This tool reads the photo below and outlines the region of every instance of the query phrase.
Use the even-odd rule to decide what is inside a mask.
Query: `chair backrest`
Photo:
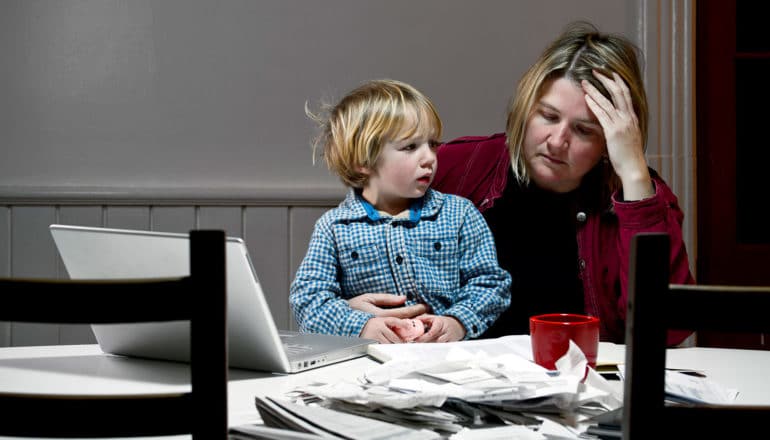
[[[664,396],[666,356],[666,333],[668,329],[725,331],[732,332],[770,332],[770,320],[766,317],[770,309],[770,287],[679,285],[669,285],[669,235],[662,233],[644,233],[633,237],[631,245],[626,326],[626,355],[623,418],[623,439],[628,440],[659,438],[742,438],[752,438],[756,432],[763,432],[770,415],[770,407],[727,405],[664,405]]]
[[[44,280],[0,279],[0,320],[27,322],[73,323],[127,323],[190,320],[190,356],[191,391],[187,393],[141,396],[106,396],[102,397],[66,396],[45,396],[29,394],[0,394],[0,434],[25,437],[122,437],[191,434],[195,440],[227,439],[227,372],[225,257],[225,235],[223,231],[194,230],[190,234],[190,277],[138,280]]]

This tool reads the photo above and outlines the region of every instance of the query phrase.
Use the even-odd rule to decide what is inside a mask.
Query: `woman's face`
[[[598,121],[585,102],[585,93],[577,84],[566,78],[558,78],[544,84],[541,98],[537,101],[527,122],[523,145],[524,156],[532,181],[542,189],[560,193],[572,191],[580,185],[582,179],[600,160],[605,149],[605,141],[602,129]]]

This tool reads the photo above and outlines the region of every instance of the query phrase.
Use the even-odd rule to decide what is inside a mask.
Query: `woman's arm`
[[[594,75],[605,87],[610,94],[611,100],[607,99],[592,85],[587,81],[582,81],[582,87],[586,93],[585,98],[587,104],[598,120],[603,130],[608,158],[615,172],[621,180],[624,200],[629,201],[641,200],[650,197],[655,193],[644,153],[643,137],[639,125],[637,116],[634,111],[628,87],[618,74],[613,72],[613,78],[609,78],[594,70]]]
[[[623,262],[629,262],[631,237],[641,232],[667,232],[671,238],[670,279],[672,283],[686,284],[695,282],[689,270],[689,263],[682,236],[683,214],[673,193],[660,178],[651,176],[644,153],[642,136],[627,85],[614,71],[611,78],[595,71],[594,75],[605,87],[610,94],[610,101],[587,81],[582,81],[586,102],[599,121],[603,129],[606,142],[607,154],[614,170],[622,183],[622,201],[619,193],[613,194],[613,203],[619,222],[618,254]],[[625,322],[627,301],[628,263],[620,265],[620,276],[621,294],[618,304],[620,314]],[[669,344],[674,345],[685,339],[690,332],[669,332]]]
[[[682,224],[684,215],[678,204],[678,200],[666,183],[653,172],[653,181],[656,193],[650,198],[635,202],[624,202],[613,199],[614,208],[618,218],[619,231],[618,254],[624,262],[630,262],[630,248],[631,238],[641,232],[664,232],[669,235],[671,244],[669,260],[670,264],[670,283],[679,284],[691,284],[695,282],[689,267],[689,260],[682,233]],[[629,264],[620,264],[620,283],[622,292],[619,301],[618,307],[624,320],[627,306],[627,291]],[[669,331],[668,345],[677,345],[689,336],[692,332],[676,331]]]

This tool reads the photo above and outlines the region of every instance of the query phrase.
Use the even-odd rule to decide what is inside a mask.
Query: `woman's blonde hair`
[[[441,139],[442,124],[434,106],[428,98],[412,86],[395,80],[383,79],[369,81],[350,92],[334,106],[325,108],[327,115],[323,117],[312,113],[306,108],[306,113],[319,124],[320,132],[312,144],[314,158],[320,146],[322,157],[331,171],[337,174],[346,185],[356,188],[364,186],[368,179],[368,174],[362,172],[362,168],[372,170],[376,166],[382,147],[386,142],[409,138],[419,131],[426,130],[426,134],[433,140]]]
[[[622,36],[600,33],[591,23],[577,22],[572,24],[554,41],[545,50],[534,64],[524,75],[518,84],[517,90],[508,107],[506,134],[512,162],[513,173],[521,183],[529,183],[529,173],[523,152],[523,143],[525,136],[527,123],[544,91],[544,86],[559,78],[566,78],[573,81],[580,87],[581,80],[586,80],[596,87],[605,97],[611,101],[610,95],[606,89],[593,75],[593,69],[612,78],[612,72],[617,73],[628,86],[634,110],[637,116],[643,140],[643,148],[647,148],[648,106],[639,61],[642,57],[636,46]],[[600,162],[598,166],[607,168],[601,172],[605,175],[599,178],[603,187],[601,193],[604,198],[620,187],[619,179],[610,165]]]

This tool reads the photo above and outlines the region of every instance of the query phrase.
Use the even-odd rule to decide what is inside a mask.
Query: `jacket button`
[[[583,258],[579,259],[579,266],[580,270],[584,270],[586,266],[586,262]]]
[[[351,255],[350,255],[353,260],[356,260],[358,257],[359,256],[357,252],[355,251],[351,252]]]
[[[435,242],[434,244],[434,248],[436,251],[440,251],[442,247],[442,246],[440,242]]]
[[[582,212],[578,212],[576,216],[578,222],[582,223],[586,221],[587,217],[586,213]]]
[[[403,257],[399,255],[396,258],[396,260],[397,264],[401,265],[403,262]]]

